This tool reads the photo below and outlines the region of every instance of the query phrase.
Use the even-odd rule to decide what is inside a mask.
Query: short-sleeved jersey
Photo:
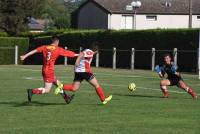
[[[75,53],[71,51],[67,50],[65,50],[62,48],[57,46],[51,45],[43,45],[43,46],[36,48],[36,49],[38,53],[42,53],[43,55],[43,71],[54,70],[54,66],[56,59],[60,56],[70,57],[74,57],[75,55]]]
[[[176,72],[178,71],[178,67],[172,63],[168,65],[167,64],[163,64],[156,66],[156,68],[155,69],[157,73],[160,73],[161,72],[164,76],[165,72],[168,76],[168,78],[173,78],[177,77]]]
[[[80,63],[79,66],[75,67],[75,72],[84,72],[91,73],[92,71],[91,72],[91,67],[90,66],[93,58],[94,52],[93,51],[89,49],[85,49],[82,53],[83,53],[83,56],[81,60],[80,59]]]

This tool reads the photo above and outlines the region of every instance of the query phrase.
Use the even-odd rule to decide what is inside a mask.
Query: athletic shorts
[[[55,75],[53,71],[42,71],[43,81],[48,83],[52,83],[56,81],[56,79]]]
[[[174,85],[178,86],[179,81],[183,81],[183,79],[182,78],[177,76],[177,77],[168,78],[169,82],[170,80],[171,85],[169,86],[174,86]]]
[[[75,72],[74,81],[77,81],[82,82],[84,80],[89,81],[93,79],[94,77],[95,76],[91,73],[83,72]]]

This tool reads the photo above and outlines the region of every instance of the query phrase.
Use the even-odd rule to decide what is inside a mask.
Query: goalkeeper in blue
[[[192,96],[193,99],[197,99],[197,95],[190,87],[186,85],[182,78],[180,74],[180,72],[178,72],[178,67],[172,63],[171,56],[170,54],[166,54],[164,57],[164,61],[163,64],[157,65],[155,68],[155,70],[158,74],[161,79],[160,82],[160,88],[163,94],[164,99],[165,98],[168,98],[169,95],[167,87],[170,86],[176,86],[182,89]]]

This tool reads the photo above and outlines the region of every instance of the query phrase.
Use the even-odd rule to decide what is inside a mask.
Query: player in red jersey
[[[44,45],[39,47],[34,50],[33,50],[26,54],[21,56],[21,60],[25,60],[28,57],[36,53],[42,53],[43,55],[43,59],[42,74],[44,83],[44,87],[33,89],[27,89],[28,97],[28,101],[31,102],[32,96],[34,94],[40,94],[49,93],[54,83],[54,85],[58,85],[58,83],[60,83],[56,78],[54,72],[54,66],[56,59],[60,56],[70,57],[72,58],[78,55],[74,53],[74,52],[66,50],[60,47],[58,47],[59,43],[59,41],[58,37],[53,37],[52,40],[52,44],[48,45]],[[65,92],[60,92],[60,93],[63,97],[65,99],[66,103],[70,103],[70,102],[73,97],[73,95],[71,96],[66,95]]]
[[[96,92],[100,99],[103,104],[105,104],[112,99],[112,95],[108,96],[110,97],[105,98],[103,91],[97,80],[93,74],[91,70],[90,64],[91,64],[93,57],[93,55],[97,53],[97,49],[95,46],[93,50],[87,49],[80,53],[76,61],[75,66],[75,73],[74,82],[71,84],[64,84],[64,85],[59,83],[59,84],[55,91],[55,94],[57,94],[61,91],[64,90],[73,91],[77,91],[80,87],[82,81],[85,80],[88,82],[95,88]]]

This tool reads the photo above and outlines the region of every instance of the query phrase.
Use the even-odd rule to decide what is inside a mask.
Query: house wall
[[[103,10],[98,7],[93,3],[90,2],[85,5],[85,6],[81,8],[78,14],[78,28],[83,29],[108,29],[108,14]]]
[[[110,29],[116,29],[117,30],[121,29],[121,27],[122,15],[120,14],[110,14]]]
[[[146,15],[138,15],[136,18],[136,25],[137,29],[147,29],[164,28],[188,28],[189,22],[189,16],[187,15],[157,15],[157,20],[153,21],[155,20],[148,20],[146,19]],[[193,16],[193,27],[200,27],[200,21],[197,21],[195,16]]]
[[[197,16],[200,16],[200,15],[194,15],[193,18],[193,27],[196,28],[200,28],[200,19],[197,19]]]
[[[148,29],[165,28],[188,28],[189,18],[189,16],[187,15],[157,15],[157,20],[148,20],[146,19],[146,15],[137,15],[136,18],[136,29]],[[133,25],[133,16],[129,15],[116,14],[112,14],[111,17],[111,24],[110,28],[113,29],[119,30],[120,29],[130,29],[131,25]],[[200,19],[197,19],[197,15],[194,15],[193,18],[193,28],[200,28]],[[127,16],[128,18],[129,19],[125,19],[124,16]]]

